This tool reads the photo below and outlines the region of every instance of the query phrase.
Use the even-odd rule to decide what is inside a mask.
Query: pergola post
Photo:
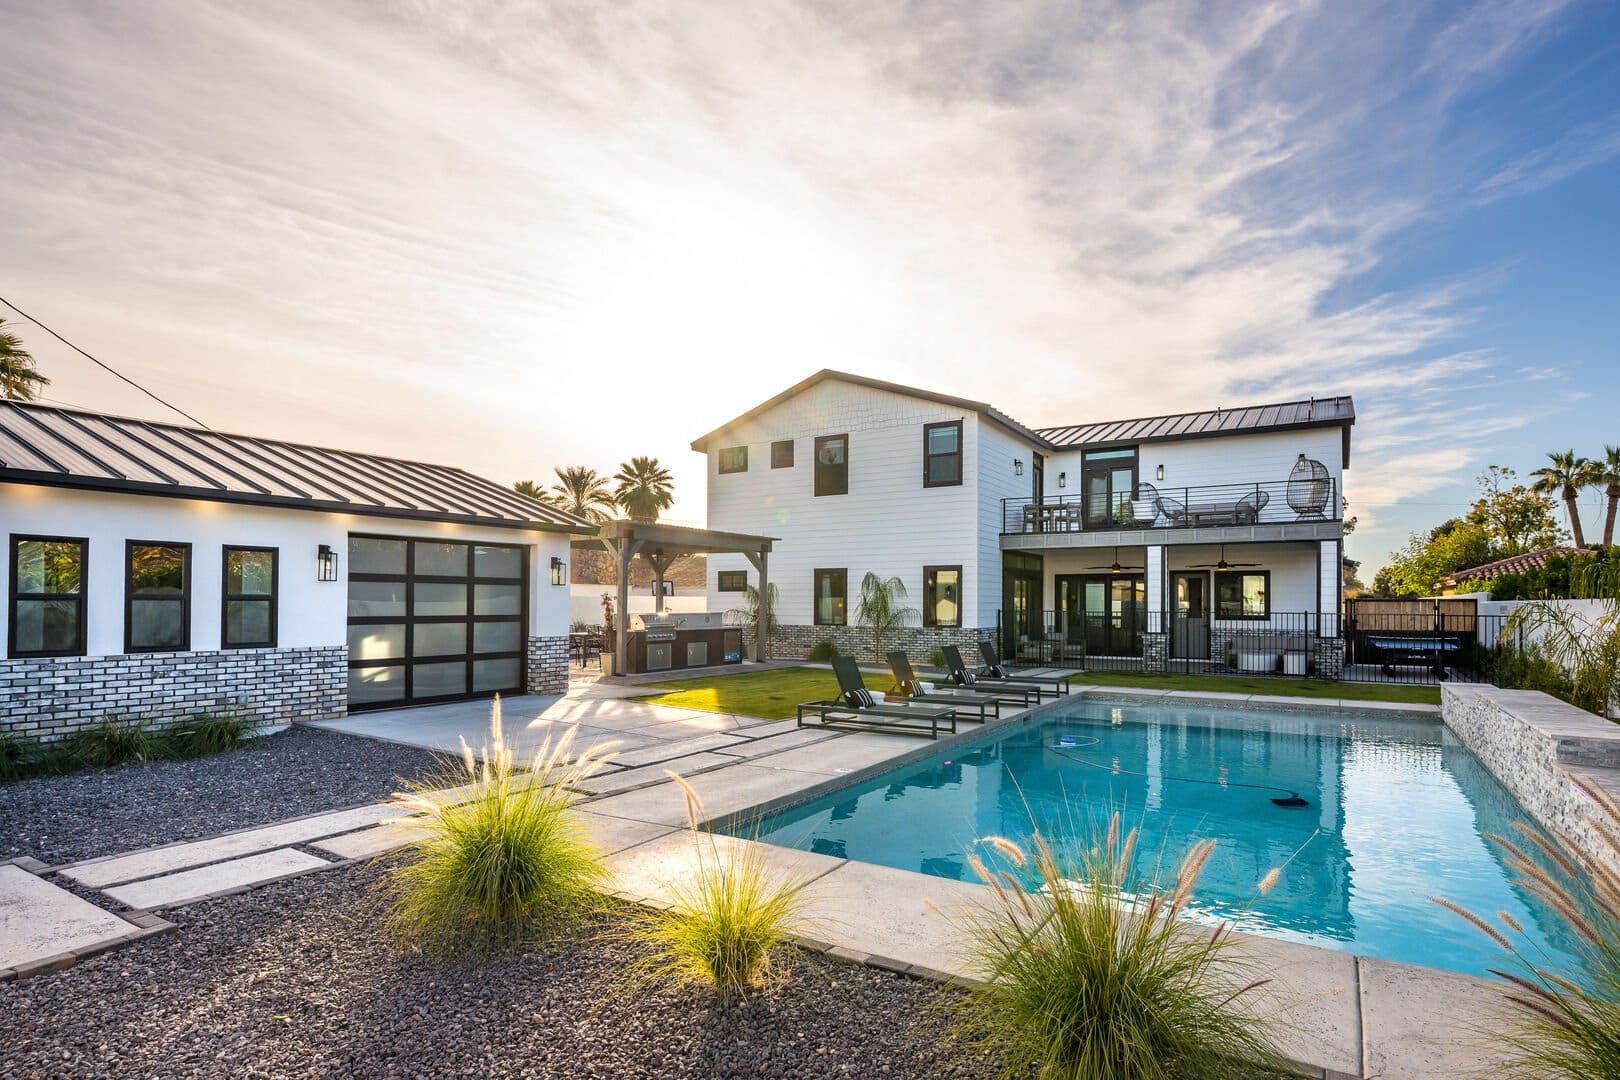
[[[768,654],[767,648],[770,611],[769,604],[768,556],[766,549],[761,549],[758,555],[757,567],[759,579],[758,589],[757,620],[756,662],[765,662]]]
[[[641,547],[641,542],[627,538],[617,542],[610,539],[602,539],[603,546],[617,558],[617,616],[615,621],[613,674],[622,676],[627,673],[629,578],[630,561]]]

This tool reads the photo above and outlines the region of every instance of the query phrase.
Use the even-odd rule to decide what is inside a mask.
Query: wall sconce
[[[567,585],[566,564],[560,557],[552,556],[550,562],[550,579],[553,586]]]
[[[318,546],[317,565],[317,581],[322,582],[335,582],[337,578],[337,556],[333,548],[326,544],[322,544]]]
[[[1158,464],[1156,471],[1156,480],[1160,481],[1164,481],[1164,465]]]
[[[1057,480],[1057,486],[1061,489],[1066,488],[1066,471],[1060,471]]]
[[[1015,475],[1021,477],[1024,472],[1024,464],[1021,459],[1015,458],[1013,464]]]

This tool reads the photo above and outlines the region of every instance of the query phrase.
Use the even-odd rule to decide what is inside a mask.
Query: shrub
[[[1582,972],[1557,969],[1524,939],[1522,926],[1507,912],[1497,912],[1497,924],[1444,898],[1431,899],[1474,925],[1508,954],[1510,970],[1491,969],[1491,973],[1505,983],[1501,1022],[1491,1027],[1508,1046],[1508,1058],[1496,1071],[1506,1077],[1620,1078],[1620,874],[1595,862],[1581,864],[1532,829],[1515,822],[1522,843],[1493,834],[1489,839],[1503,851],[1521,886],[1542,899],[1568,928]],[[1620,856],[1620,802],[1602,788],[1576,781],[1608,818],[1597,830],[1613,853]]]
[[[768,987],[785,971],[783,961],[789,928],[802,911],[802,894],[809,880],[777,875],[766,865],[764,845],[728,839],[723,849],[712,834],[697,831],[703,814],[700,798],[683,778],[670,773],[685,794],[689,824],[693,832],[697,858],[692,878],[674,888],[674,904],[668,911],[652,911],[631,923],[626,936],[652,948],[649,957],[635,966],[640,979],[710,987],[730,996]]]
[[[807,655],[808,660],[814,662],[828,663],[839,654],[832,637],[827,637],[816,643],[809,651]]]
[[[0,782],[19,779],[23,776],[26,760],[27,748],[22,740],[10,733],[0,733]]]
[[[104,718],[97,724],[74,734],[68,739],[67,751],[85,766],[101,769],[110,768],[133,762],[144,762],[156,757],[160,749],[158,741],[142,721],[122,721],[110,716]]]
[[[168,749],[173,756],[187,758],[219,754],[233,749],[250,730],[252,726],[245,717],[235,713],[208,714],[204,713],[190,718],[167,733]]]
[[[1115,813],[1102,843],[1063,845],[1061,854],[1037,831],[1030,852],[1001,837],[982,840],[1020,871],[1033,866],[1039,885],[1029,889],[1012,872],[992,870],[976,853],[969,864],[992,890],[993,900],[964,925],[967,955],[982,980],[963,996],[959,1037],[983,1045],[999,1063],[1002,1076],[1036,1075],[1056,1079],[1232,1077],[1287,1074],[1285,1063],[1270,1043],[1265,1023],[1238,1003],[1269,980],[1245,980],[1241,959],[1232,955],[1231,923],[1222,922],[1211,929],[1180,922],[1214,842],[1200,842],[1185,856],[1170,890],[1158,890],[1133,869],[1137,832],[1120,837],[1120,817]],[[1274,870],[1259,887],[1267,891],[1280,872]]]
[[[402,942],[442,950],[508,945],[560,932],[599,903],[598,890],[606,882],[606,869],[579,821],[565,811],[573,796],[569,790],[603,765],[612,747],[603,744],[574,755],[575,727],[555,740],[548,736],[525,773],[519,770],[503,733],[499,698],[491,713],[491,740],[480,759],[464,742],[462,757],[435,780],[415,783],[395,801],[403,811],[423,815],[424,836],[405,849],[403,860],[386,875],[381,887],[390,904],[386,927]]]
[[[931,649],[929,656],[929,662],[930,666],[936,669],[944,669],[947,665],[947,661],[942,647],[937,646]]]

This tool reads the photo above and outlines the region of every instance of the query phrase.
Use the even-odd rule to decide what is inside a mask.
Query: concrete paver
[[[617,887],[623,894],[671,902],[684,882],[689,882],[698,867],[736,858],[749,846],[754,849],[777,882],[810,881],[843,865],[844,860],[802,851],[759,844],[722,835],[680,830],[617,853],[608,860]]]
[[[668,781],[666,770],[685,776],[707,769],[737,764],[736,758],[716,753],[697,753],[656,764],[598,774],[571,787],[597,795],[607,795],[629,790],[644,785]]]
[[[1361,1076],[1362,1036],[1357,985],[1357,960],[1352,954],[1244,933],[1231,954],[1240,966],[1238,977],[1245,982],[1263,977],[1273,981],[1238,999],[1250,1011],[1273,1022],[1280,1049],[1291,1059],[1352,1076]]]
[[[0,970],[22,966],[76,951],[101,947],[138,934],[137,926],[15,865],[0,865]]]
[[[690,777],[689,782],[698,793],[708,817],[719,817],[796,793],[834,779],[832,775],[768,768],[750,764],[736,764],[724,769]],[[587,806],[590,812],[671,826],[685,826],[687,818],[684,796],[674,783],[667,783],[590,802]]]
[[[381,825],[313,842],[308,846],[342,859],[369,859],[397,850],[423,837],[426,833],[422,826],[401,821]]]
[[[1428,968],[1363,957],[1359,959],[1365,1076],[1398,1076],[1406,1080],[1425,1080],[1470,1075],[1491,1075],[1493,1064],[1500,1061],[1501,1050],[1493,1050],[1488,1032],[1500,1029],[1499,1019],[1504,1002],[1501,989],[1486,980]]]
[[[287,847],[156,878],[149,879],[106,889],[106,895],[134,909],[178,906],[233,889],[262,883],[297,872],[325,867],[331,864],[319,858]]]
[[[990,891],[983,885],[914,873],[866,863],[845,862],[814,883],[807,892],[808,934],[858,952],[885,957],[938,971],[961,972],[959,920],[989,899]]]

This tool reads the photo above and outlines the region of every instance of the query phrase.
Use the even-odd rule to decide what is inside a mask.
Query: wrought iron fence
[[[1208,527],[1340,520],[1342,510],[1335,478],[1171,487],[1141,481],[1134,490],[1095,494],[1047,496],[1038,501],[1026,498],[1002,499],[1002,534],[1019,534]]]

